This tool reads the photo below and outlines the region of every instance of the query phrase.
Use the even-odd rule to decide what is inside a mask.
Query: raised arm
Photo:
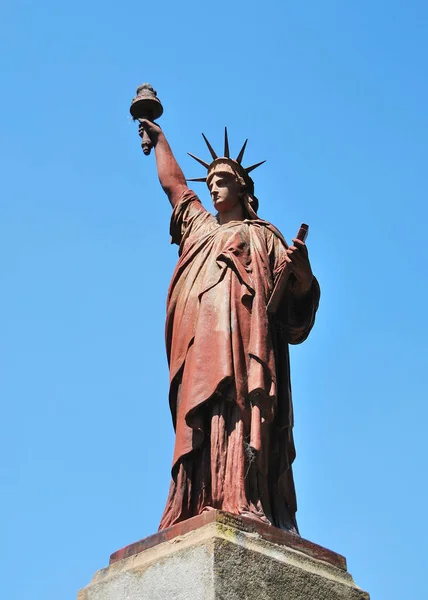
[[[174,156],[167,140],[161,128],[156,124],[147,120],[140,120],[139,133],[141,137],[146,130],[154,147],[156,159],[158,175],[159,180],[163,189],[167,195],[172,207],[175,207],[183,193],[187,188],[185,177]]]

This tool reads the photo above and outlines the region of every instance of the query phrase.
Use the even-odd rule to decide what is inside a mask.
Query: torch
[[[153,121],[159,118],[163,113],[163,107],[160,101],[157,97],[157,93],[150,84],[144,83],[137,88],[137,94],[133,99],[130,108],[130,112],[134,120],[137,120],[141,122],[142,119]],[[152,144],[147,132],[144,131],[142,138],[142,148],[145,155],[150,155]]]

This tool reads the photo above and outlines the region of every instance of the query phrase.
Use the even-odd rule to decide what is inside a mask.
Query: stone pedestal
[[[109,566],[97,572],[90,584],[79,592],[78,600],[369,600],[369,595],[356,586],[351,576],[347,571],[344,557],[292,534],[242,517],[236,517],[220,511],[210,511],[158,533],[118,551],[111,556]]]

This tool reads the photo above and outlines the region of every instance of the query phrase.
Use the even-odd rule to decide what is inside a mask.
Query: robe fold
[[[285,264],[286,242],[276,228],[262,219],[238,221],[220,225],[215,217],[203,208],[198,197],[188,189],[174,208],[171,223],[172,242],[179,244],[179,259],[171,281],[167,300],[166,343],[170,374],[169,402],[176,435],[170,492],[159,529],[164,528],[213,508],[250,516],[297,533],[295,514],[297,507],[291,466],[295,456],[292,430],[293,424],[288,345],[303,342],[312,328],[319,299],[319,286],[315,279],[309,293],[298,299],[286,291],[275,317],[269,317],[265,310],[278,276]]]

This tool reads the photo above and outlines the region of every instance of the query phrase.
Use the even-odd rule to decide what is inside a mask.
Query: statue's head
[[[227,131],[225,128],[225,138],[224,157],[218,157],[206,138],[202,133],[204,139],[213,158],[213,162],[209,164],[193,155],[189,153],[190,156],[207,168],[207,177],[202,178],[190,179],[187,181],[202,181],[206,182],[212,198],[214,206],[219,213],[227,212],[234,208],[237,203],[242,203],[245,210],[245,216],[252,219],[257,218],[258,201],[254,194],[254,182],[248,174],[266,161],[261,162],[245,169],[241,164],[247,142],[246,140],[236,160],[230,158]]]

